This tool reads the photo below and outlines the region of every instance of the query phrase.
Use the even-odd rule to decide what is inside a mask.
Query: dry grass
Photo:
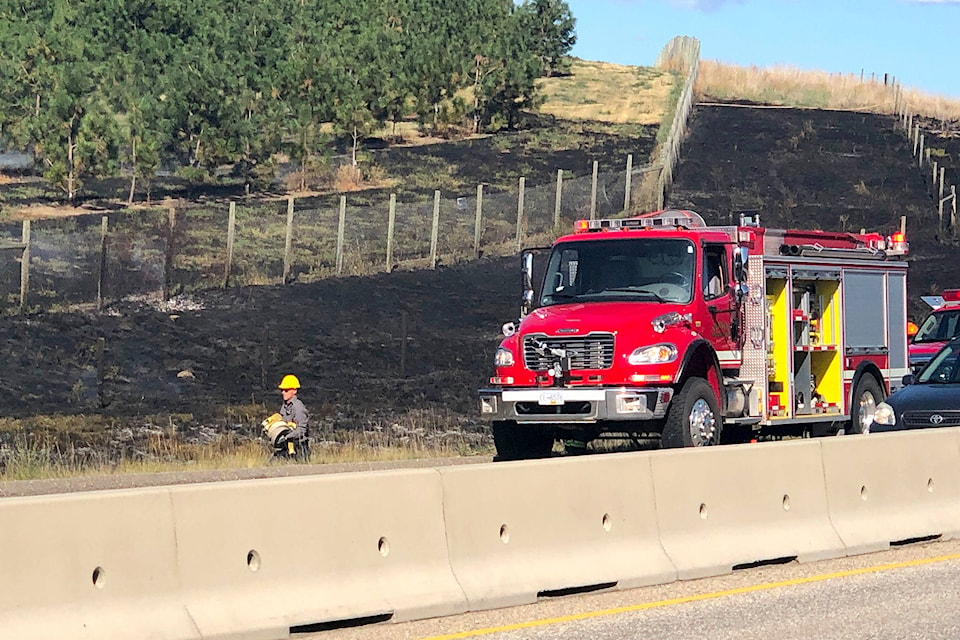
[[[747,67],[725,64],[715,61],[702,61],[695,91],[699,101],[722,100],[746,100],[760,103],[796,107],[822,108],[879,113],[894,113],[896,108],[894,87],[890,84],[885,85],[883,77],[808,71],[787,67],[760,68],[755,66]],[[912,112],[940,120],[960,120],[960,102],[910,89],[904,87],[903,94]]]
[[[20,419],[0,417],[0,481],[111,475],[119,474],[262,468],[276,463],[270,445],[261,437],[259,421],[271,411],[259,404],[230,406],[221,419],[203,427],[193,414],[145,416],[135,420],[102,417],[93,415],[43,415]],[[381,416],[373,414],[353,416],[350,427],[338,426],[339,419],[319,419],[312,437],[311,463],[316,464],[403,460],[493,454],[488,434],[459,423],[463,420],[447,409],[414,409],[400,415]]]
[[[595,62],[576,59],[572,64],[570,75],[543,79],[538,82],[545,99],[540,111],[558,118],[574,120],[591,120],[623,124],[655,125],[661,121],[669,102],[668,98],[679,77],[675,74],[648,67],[625,66],[602,62]]]

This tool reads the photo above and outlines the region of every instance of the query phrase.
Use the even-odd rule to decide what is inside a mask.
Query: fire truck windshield
[[[939,311],[930,314],[922,324],[913,339],[913,343],[922,343],[944,341],[960,335],[960,308],[951,310]]]
[[[563,242],[554,247],[546,271],[540,306],[546,306],[576,302],[608,301],[615,300],[656,302],[689,303],[692,299],[696,257],[694,243],[682,238],[639,238],[610,240],[605,238],[601,240]]]

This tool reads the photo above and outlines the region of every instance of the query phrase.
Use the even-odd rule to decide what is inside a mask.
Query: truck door
[[[705,244],[703,247],[701,276],[702,280],[700,284],[706,311],[701,318],[701,334],[712,342],[718,352],[739,350],[739,338],[740,324],[738,316],[738,302],[732,282],[732,261],[731,244]]]

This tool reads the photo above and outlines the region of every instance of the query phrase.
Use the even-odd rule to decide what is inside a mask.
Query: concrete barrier
[[[830,516],[850,555],[886,549],[892,543],[931,536],[957,537],[960,525],[960,429],[932,429],[930,430],[823,439],[822,448]]]
[[[794,558],[807,561],[843,556],[845,551],[841,539],[830,525],[819,445],[817,440],[728,446],[696,450],[658,451],[651,459],[657,513],[662,545],[683,579],[728,573],[739,565]]]
[[[648,453],[631,453],[569,459],[503,463],[441,468],[445,518],[451,567],[467,597],[471,611],[533,602],[541,595],[600,588],[623,588],[674,581],[677,575],[658,542]]]
[[[3,498],[0,506],[0,639],[35,640],[87,638],[100,640],[154,638],[199,639],[200,634],[180,600],[180,585],[170,495],[168,489],[148,489],[23,498]]]
[[[410,470],[389,472],[357,473],[175,487],[172,491],[179,568],[188,610],[204,638],[286,638],[291,628],[310,629],[329,622],[360,619],[399,620],[447,615],[466,611],[466,601],[451,572],[448,560],[441,502],[440,478],[436,470]]]
[[[960,428],[709,448],[386,472],[341,474],[0,500],[0,638],[27,640],[63,638],[195,640],[201,638],[287,638],[292,631],[312,631],[342,621],[415,619],[532,602],[541,597],[598,589],[626,588],[725,573],[739,566],[794,558],[807,561],[879,550],[898,542],[960,535]]]

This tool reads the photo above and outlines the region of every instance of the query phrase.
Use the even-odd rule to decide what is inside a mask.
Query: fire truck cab
[[[930,306],[932,310],[919,327],[917,331],[910,339],[908,349],[910,366],[914,373],[918,373],[949,340],[960,335],[960,289],[943,290],[942,296],[921,296],[922,300]]]
[[[875,408],[908,372],[906,334],[906,242],[901,232],[892,235],[764,229],[757,218],[742,217],[739,225],[710,227],[693,211],[668,210],[631,218],[577,221],[575,233],[561,237],[552,244],[539,293],[533,287],[533,253],[522,253],[523,294],[520,321],[505,323],[489,387],[479,391],[481,416],[490,419],[499,460],[549,456],[556,441],[571,438],[586,442],[605,437],[658,438],[662,447],[702,446],[772,436],[868,432]]]

